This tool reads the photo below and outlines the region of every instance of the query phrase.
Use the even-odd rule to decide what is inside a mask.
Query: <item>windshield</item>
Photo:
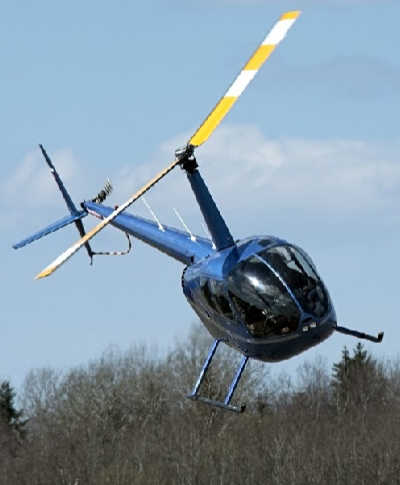
[[[329,304],[327,293],[322,282],[319,277],[312,262],[308,256],[298,248],[286,245],[276,247],[262,251],[258,254],[269,263],[279,273],[281,277],[292,291],[305,312],[309,313],[318,317],[322,317],[328,310]]]
[[[245,323],[250,333],[256,337],[263,337],[273,334],[281,335],[289,333],[297,329],[300,315],[296,305],[284,286],[264,262],[255,255],[250,258],[238,264],[228,277],[228,294],[240,319]]]

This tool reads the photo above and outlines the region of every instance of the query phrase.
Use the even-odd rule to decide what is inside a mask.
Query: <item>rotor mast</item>
[[[182,149],[178,149],[175,153],[176,158],[180,160],[181,169],[185,170],[186,174],[199,206],[212,239],[217,250],[221,250],[234,245],[234,241],[228,227],[225,222],[202,177],[198,169],[198,165],[193,153],[193,146],[188,145]]]

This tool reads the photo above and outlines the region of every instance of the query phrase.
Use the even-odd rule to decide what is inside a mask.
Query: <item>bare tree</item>
[[[331,375],[322,359],[303,365],[296,376],[265,377],[266,365],[250,365],[246,370],[237,392],[237,402],[254,403],[240,416],[183,399],[194,384],[211,340],[201,328],[194,327],[186,340],[177,343],[171,351],[161,356],[143,346],[132,347],[127,353],[110,348],[98,359],[86,365],[63,372],[47,369],[31,371],[26,379],[21,400],[27,414],[26,435],[16,457],[0,462],[0,485],[83,485],[209,484],[213,485],[266,483],[275,485],[298,484],[397,484],[400,476],[400,366],[395,362],[380,363],[362,349],[355,349],[350,359],[361,359],[370,374],[367,379],[363,373],[343,374],[344,389],[339,386],[337,366]],[[237,365],[238,354],[222,346],[201,393],[217,399],[223,397]],[[0,439],[6,435],[0,428]]]

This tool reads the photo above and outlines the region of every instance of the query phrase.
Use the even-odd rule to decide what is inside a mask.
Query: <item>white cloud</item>
[[[12,223],[25,219],[29,221],[32,217],[33,210],[41,209],[41,216],[43,220],[43,212],[51,212],[54,207],[59,214],[62,197],[46,163],[43,159],[39,149],[28,153],[16,167],[14,172],[0,184],[0,204],[5,210],[1,215],[1,224]],[[70,149],[60,149],[50,155],[53,162],[63,181],[67,185],[76,185],[80,171],[77,161]]]
[[[38,149],[27,154],[11,176],[3,185],[2,190],[4,201],[13,206],[29,204],[32,207],[45,206],[52,202],[55,194],[58,190],[49,169]],[[70,149],[62,149],[55,152],[51,157],[53,162],[63,181],[68,182],[78,173],[78,165]]]
[[[385,144],[353,140],[318,140],[292,139],[270,140],[254,125],[234,125],[224,124],[205,145],[197,150],[197,157],[203,174],[217,200],[222,202],[224,207],[241,212],[268,206],[269,210],[277,214],[284,209],[293,209],[315,214],[329,213],[347,217],[369,212],[396,213],[400,204],[400,164],[398,160],[399,143]],[[163,144],[153,163],[131,168],[125,167],[116,178],[116,192],[122,199],[155,174],[170,160],[175,148],[190,136],[182,135]],[[195,207],[188,185],[176,173],[170,175],[150,192],[158,211],[166,206]]]
[[[400,200],[400,164],[398,160],[399,141],[387,144],[355,140],[268,139],[256,125],[223,124],[213,135],[207,143],[196,152],[203,176],[222,211],[242,218],[247,214],[257,215],[267,213],[271,218],[295,211],[298,218],[303,214],[317,217],[324,214],[349,220],[355,220],[361,216],[397,217]],[[9,179],[3,183],[1,206],[7,206],[8,217],[22,221],[29,219],[28,211],[40,207],[40,221],[44,220],[43,212],[50,212],[55,205],[59,213],[60,195],[39,153],[35,152],[27,155]],[[199,212],[185,175],[179,168],[169,175],[148,193],[147,198],[162,221],[174,225],[179,225],[172,211],[172,207],[177,207],[185,218],[195,225],[194,230],[201,232]],[[121,203],[171,161],[175,148],[182,145],[190,136],[186,133],[166,141],[156,153],[152,162],[136,166],[123,166],[113,177],[115,190],[109,201],[110,205]],[[62,150],[53,154],[54,161],[67,186],[73,187],[75,193],[82,177],[78,177],[78,165],[70,150]],[[135,213],[149,215],[142,203],[138,202],[130,210]]]

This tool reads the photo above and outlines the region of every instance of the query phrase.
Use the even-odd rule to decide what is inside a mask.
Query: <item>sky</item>
[[[121,203],[173,159],[174,149],[185,144],[280,15],[287,10],[302,9],[300,18],[209,141],[196,152],[200,169],[235,238],[271,233],[301,246],[311,255],[331,294],[340,324],[368,332],[386,331],[382,345],[365,344],[380,359],[398,358],[398,306],[400,174],[398,116],[400,104],[400,59],[398,55],[400,3],[396,0],[305,0],[276,2],[268,0],[182,0],[56,2],[23,0],[3,3],[0,19],[1,93],[0,129],[2,134],[0,196],[0,266],[2,270],[0,324],[0,375],[18,388],[29,370],[46,366],[64,370],[96,358],[111,345],[124,350],[140,342],[162,352],[172,348],[177,338],[183,339],[196,318],[181,292],[180,281],[183,265],[136,241],[129,257],[97,257],[91,267],[83,250],[50,278],[34,282],[34,276],[79,237],[72,226],[16,252],[11,245],[68,212],[39,152],[38,143],[45,145],[75,202],[94,197],[109,176],[115,186],[109,205]],[[182,170],[174,170],[146,198],[163,223],[180,227],[172,208],[177,208],[193,232],[204,235],[201,217]],[[277,371],[292,372],[306,360],[322,356],[329,365],[339,359],[344,345],[352,347],[357,341],[337,333],[321,345],[289,361],[273,365]],[[110,227],[93,241],[95,250],[124,249],[127,243],[122,233]],[[149,215],[140,200],[129,210],[144,216]],[[96,224],[87,217],[86,228]]]

